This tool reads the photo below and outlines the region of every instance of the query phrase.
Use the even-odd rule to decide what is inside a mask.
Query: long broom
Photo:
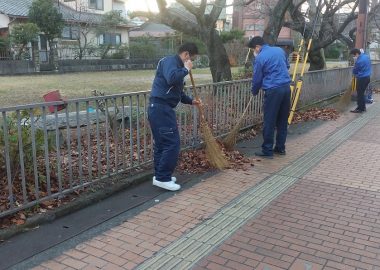
[[[237,141],[237,138],[244,120],[250,106],[252,102],[253,98],[253,96],[252,95],[242,115],[239,119],[237,123],[229,133],[225,139],[224,138],[223,143],[226,149],[228,150],[232,150],[235,145]],[[250,47],[246,56],[245,63],[245,67],[246,67],[249,57],[250,51]]]
[[[253,99],[253,97],[252,95],[242,115],[239,119],[237,123],[233,128],[228,135],[223,141],[223,143],[226,149],[228,150],[232,150],[235,145],[237,141],[237,138],[246,115],[251,104]]]
[[[207,123],[204,114],[203,105],[201,104],[197,106],[199,110],[200,116],[200,127],[202,136],[205,143],[206,148],[205,149],[206,155],[211,165],[221,170],[226,167],[227,167],[228,163],[223,154],[222,150],[220,146],[216,141],[212,133],[210,128]],[[197,93],[194,80],[191,71],[189,71],[189,74],[191,81],[195,98],[199,101],[199,97]]]
[[[340,98],[336,106],[337,110],[338,110],[341,112],[342,112],[346,111],[348,107],[351,102],[351,98],[352,94],[356,89],[356,79],[353,75],[351,82],[351,87],[347,88],[343,95]]]

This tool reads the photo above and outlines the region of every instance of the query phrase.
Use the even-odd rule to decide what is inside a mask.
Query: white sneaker
[[[153,185],[154,185],[161,188],[172,191],[176,191],[180,189],[181,187],[180,185],[175,183],[176,182],[171,181],[167,182],[163,182],[155,180],[155,177],[153,180]]]
[[[177,180],[176,177],[171,177],[171,181],[174,182],[178,181]],[[157,177],[153,176],[153,180],[156,180],[156,178]]]

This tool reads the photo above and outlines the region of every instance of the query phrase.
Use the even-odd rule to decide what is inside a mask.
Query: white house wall
[[[82,11],[99,14],[103,14],[105,13],[113,10],[113,0],[104,0],[103,3],[103,10],[98,10],[90,8],[89,7],[89,0],[78,0],[68,1],[60,0],[60,2],[67,6],[71,7],[73,9],[78,11]]]
[[[10,20],[8,16],[3,14],[0,14],[0,28],[7,28],[9,24]]]
[[[120,11],[122,16],[126,18],[127,16],[126,7],[124,3],[120,2],[115,2],[114,0],[113,5],[113,10]]]

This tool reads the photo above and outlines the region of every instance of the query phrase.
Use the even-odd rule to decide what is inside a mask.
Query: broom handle
[[[253,97],[252,95],[243,113],[241,118],[244,118],[246,114],[247,113],[251,103],[252,103],[253,99]]]
[[[245,116],[248,111],[249,107],[250,109],[250,104],[252,103],[253,97],[252,95],[246,107],[245,106],[245,111],[244,109],[243,113],[239,119],[235,127],[238,126],[240,126],[244,120]]]
[[[245,63],[245,67],[248,61],[251,50],[251,48],[249,48],[246,56]]]
[[[191,81],[193,89],[194,95],[197,101],[198,99],[199,101],[199,96],[197,95],[197,91],[196,91],[194,79],[192,74],[191,70],[189,70],[189,74]]]
[[[195,99],[199,101],[200,99],[196,90],[196,88],[193,76],[191,70],[189,70],[189,74],[191,81],[192,85],[195,98]],[[205,120],[203,109],[203,105],[201,103],[197,105],[200,112],[200,116],[202,120]]]

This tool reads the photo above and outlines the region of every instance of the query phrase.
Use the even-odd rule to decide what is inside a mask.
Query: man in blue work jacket
[[[261,88],[264,90],[264,102],[263,106],[264,116],[263,137],[264,141],[262,145],[262,151],[255,153],[258,156],[272,159],[274,154],[286,155],[285,145],[287,134],[287,124],[290,108],[290,84],[291,80],[288,72],[289,66],[288,60],[283,49],[278,47],[272,47],[264,43],[263,37],[256,36],[251,39],[248,44],[249,48],[253,49],[255,57],[253,67],[252,94],[256,96]],[[276,142],[274,149],[274,135],[275,128],[277,129]]]
[[[150,96],[150,102],[148,110],[148,118],[152,132],[154,141],[154,167],[155,175],[153,178],[153,185],[157,186],[170,191],[175,191],[180,189],[180,185],[176,183],[176,178],[172,176],[178,160],[180,148],[180,138],[176,120],[175,108],[179,102],[186,104],[198,105],[201,101],[195,100],[183,93],[184,83],[184,79],[189,73],[193,66],[192,61],[198,53],[198,47],[193,43],[185,43],[179,49],[177,55],[165,57],[159,61],[154,79]]]
[[[355,62],[353,70],[353,74],[356,78],[357,105],[356,109],[350,112],[357,113],[361,113],[366,111],[365,99],[364,94],[367,87],[370,81],[371,71],[371,61],[368,55],[362,52],[356,48],[351,50],[350,54],[354,56]]]

